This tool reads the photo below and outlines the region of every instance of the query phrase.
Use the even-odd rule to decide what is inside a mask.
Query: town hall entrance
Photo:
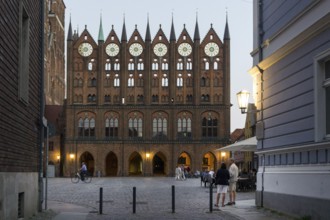
[[[111,152],[107,155],[106,160],[106,176],[117,176],[118,168],[118,160],[116,155],[112,152]]]

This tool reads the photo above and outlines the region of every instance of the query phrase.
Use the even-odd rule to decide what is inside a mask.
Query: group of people
[[[235,205],[236,197],[236,185],[238,178],[238,168],[235,163],[234,158],[230,158],[230,165],[228,171],[225,163],[222,163],[220,169],[216,171],[215,179],[215,183],[217,187],[217,193],[215,206],[219,208],[220,193],[221,195],[221,206],[223,207],[225,206],[225,199],[227,191],[228,191],[229,195],[229,201],[226,205]]]
[[[186,179],[186,175],[185,174],[186,170],[183,165],[180,166],[178,165],[175,170],[175,180],[184,180]]]

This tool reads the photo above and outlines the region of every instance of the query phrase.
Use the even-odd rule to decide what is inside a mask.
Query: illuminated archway
[[[129,175],[142,175],[142,158],[140,154],[136,152],[133,152],[129,158]]]
[[[182,165],[186,167],[190,167],[191,165],[191,158],[189,154],[185,152],[182,152],[179,157],[177,163],[177,165]]]
[[[202,159],[202,166],[203,170],[207,171],[212,170],[216,171],[216,158],[213,153],[209,152],[205,153]]]

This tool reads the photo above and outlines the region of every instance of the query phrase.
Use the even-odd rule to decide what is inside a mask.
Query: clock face
[[[112,57],[116,56],[119,52],[119,47],[118,45],[114,43],[111,43],[106,46],[105,50],[108,55]]]
[[[129,51],[132,56],[138,56],[142,53],[143,49],[142,45],[138,43],[134,43],[129,47]]]
[[[153,50],[156,55],[160,57],[164,56],[167,52],[167,48],[165,44],[161,43],[157,43],[154,47],[154,49]]]
[[[78,50],[79,54],[85,57],[86,57],[92,54],[93,50],[93,48],[91,44],[87,43],[82,43],[78,48]]]
[[[219,47],[216,43],[212,42],[208,43],[205,47],[204,50],[206,54],[207,55],[211,57],[213,57],[217,55],[218,55],[219,51]]]
[[[192,48],[190,44],[186,43],[183,43],[179,45],[178,50],[178,51],[181,56],[187,56],[191,54],[192,50]]]

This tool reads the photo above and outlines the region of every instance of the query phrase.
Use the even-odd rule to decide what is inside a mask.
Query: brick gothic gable
[[[221,161],[221,155],[217,149],[229,143],[230,126],[228,122],[230,118],[230,104],[223,100],[230,100],[230,91],[225,89],[225,85],[229,85],[230,68],[229,49],[224,51],[224,45],[230,48],[229,41],[223,43],[211,27],[200,45],[199,36],[193,41],[185,26],[176,41],[173,28],[171,42],[160,28],[151,42],[149,22],[145,41],[136,27],[127,42],[125,25],[123,25],[122,39],[120,41],[113,27],[105,41],[99,40],[97,44],[86,28],[76,40],[68,39],[68,80],[68,104],[66,108],[67,122],[65,150],[66,154],[67,176],[72,168],[87,159],[92,172],[100,171],[104,175],[154,175],[159,174],[172,176],[178,162],[186,161],[185,166],[189,166],[193,170],[201,170],[216,169]],[[83,57],[76,51],[83,42],[88,42],[93,46],[93,51],[89,56]],[[214,56],[210,57],[204,52],[206,45],[211,42],[215,43],[220,50]],[[186,43],[191,46],[191,52],[187,56],[177,50],[182,43]],[[142,51],[136,56],[130,52],[130,47],[137,43],[141,45]],[[108,54],[105,48],[110,44],[116,44],[116,52]],[[111,161],[112,156],[106,157],[109,153],[119,159],[112,165]],[[70,159],[69,154],[74,154],[75,158],[73,164]],[[160,159],[163,167],[159,170],[157,163]],[[208,158],[209,164],[203,164],[203,158]],[[228,62],[222,62],[225,56]],[[162,47],[156,51],[155,47]],[[82,122],[82,118],[89,119]]]

